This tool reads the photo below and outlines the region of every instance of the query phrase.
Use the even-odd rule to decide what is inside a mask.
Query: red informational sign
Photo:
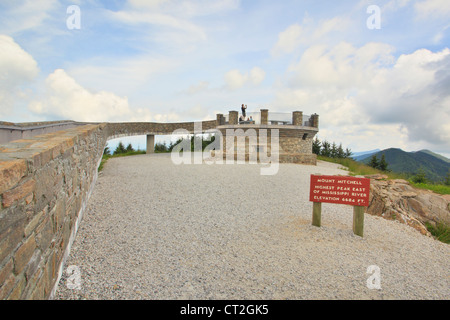
[[[362,206],[366,207],[369,206],[370,179],[366,178],[358,178],[342,176],[311,175],[310,196],[310,201],[315,202],[321,202],[352,205],[355,206]]]

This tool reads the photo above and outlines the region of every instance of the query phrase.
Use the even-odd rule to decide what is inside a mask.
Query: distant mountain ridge
[[[445,157],[445,156],[435,153],[429,150],[423,149],[424,150],[420,150],[417,152],[422,152],[427,153],[436,157],[446,162],[450,163],[450,159]]]
[[[434,182],[440,182],[444,180],[450,169],[450,159],[427,150],[423,150],[414,152],[406,152],[397,148],[391,148],[368,154],[364,154],[353,158],[357,161],[368,164],[372,156],[376,155],[379,160],[384,153],[386,161],[388,164],[388,169],[394,172],[403,173],[414,175],[418,173],[420,169],[423,169],[428,179]]]
[[[352,153],[352,159],[353,157],[356,161],[356,158],[360,158],[362,159],[373,154],[378,152],[382,150],[379,149],[376,149],[368,151],[356,152]]]

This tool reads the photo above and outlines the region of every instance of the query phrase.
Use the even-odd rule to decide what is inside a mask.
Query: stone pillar
[[[154,135],[147,135],[147,146],[146,153],[148,154],[152,154],[154,153],[154,149],[155,141]]]
[[[217,114],[216,117],[216,126],[218,126],[222,125],[224,121],[223,120],[223,114]]]
[[[268,123],[268,109],[262,109],[260,110],[261,114],[261,125],[267,125]]]
[[[229,111],[229,125],[237,125],[238,123],[238,111]]]
[[[294,111],[292,117],[292,124],[298,126],[303,126],[303,113],[300,111]]]
[[[315,114],[314,113],[311,117],[310,121],[312,125],[312,127],[319,128],[319,115]]]

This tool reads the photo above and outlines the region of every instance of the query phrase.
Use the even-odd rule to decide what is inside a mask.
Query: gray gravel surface
[[[450,295],[450,246],[423,235],[412,228],[402,224],[365,214],[364,239],[352,233],[352,206],[322,204],[322,228],[311,226],[312,204],[309,200],[309,174],[347,174],[336,165],[320,161],[316,167],[282,163],[277,174],[272,176],[260,176],[260,165],[251,164],[239,165],[174,165],[168,155],[142,156],[110,159],[99,177],[64,269],[74,264],[80,271],[80,289],[69,289],[66,272],[63,272],[55,298],[62,299],[448,299]],[[372,275],[366,272],[371,264],[380,267],[381,289],[368,289],[366,280]]]

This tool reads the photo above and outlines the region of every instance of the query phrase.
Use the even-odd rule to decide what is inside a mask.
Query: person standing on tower
[[[242,110],[242,114],[245,119],[246,116],[246,111],[247,107],[245,104],[245,107],[243,103],[241,109]]]

